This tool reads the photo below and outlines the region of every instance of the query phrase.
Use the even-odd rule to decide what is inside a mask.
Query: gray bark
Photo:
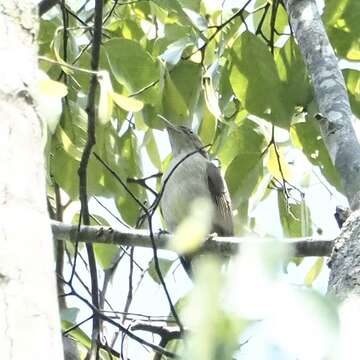
[[[313,84],[317,103],[320,112],[319,123],[323,138],[333,163],[340,175],[345,192],[350,205],[353,210],[357,209],[359,205],[360,193],[360,147],[352,123],[353,118],[343,77],[338,65],[338,61],[330,44],[314,0],[285,0],[291,26],[307,67],[308,72]]]
[[[78,226],[61,223],[62,222],[52,221],[52,228],[54,236],[58,241],[86,242],[91,243],[114,244],[123,246],[142,247],[152,248],[149,232],[145,230],[137,230],[131,229],[122,231],[118,231],[110,228],[95,226],[81,226],[80,232],[78,232]],[[284,239],[282,240],[288,247],[292,255],[301,257],[310,256],[326,256],[330,255],[333,244],[333,240],[316,240],[308,238],[301,238],[299,239]],[[251,238],[227,237],[209,236],[201,250],[211,252],[225,256],[235,255],[243,245],[253,243],[258,240]],[[154,239],[158,249],[169,249],[169,244],[171,241],[171,235],[160,233],[154,233]],[[264,238],[264,242],[269,241]]]
[[[352,123],[353,118],[343,77],[338,65],[338,61],[330,44],[320,17],[314,0],[285,0],[291,24],[303,56],[314,87],[317,102],[320,112],[319,123],[323,137],[333,163],[340,174],[345,192],[353,212],[343,226],[341,234],[336,240],[329,265],[331,269],[328,287],[328,293],[334,295],[339,299],[348,303],[350,299],[357,299],[356,295],[360,295],[360,248],[359,244],[360,228],[359,196],[360,180],[360,147]]]
[[[351,214],[343,226],[341,234],[336,240],[331,259],[329,263],[331,269],[328,286],[328,292],[341,300],[343,300],[351,294],[360,295],[360,248],[359,244],[360,234],[360,209]]]
[[[53,252],[53,244],[46,204],[46,190],[41,125],[29,92],[35,81],[37,68],[36,28],[37,20],[37,5],[35,1],[29,0],[16,1],[0,0],[0,57],[1,61],[0,74],[0,161],[1,167],[0,190],[0,346],[2,359],[20,360],[21,359],[63,359],[60,326],[56,294]]]

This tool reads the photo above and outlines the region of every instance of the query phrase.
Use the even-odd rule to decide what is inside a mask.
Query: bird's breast
[[[197,198],[208,198],[211,202],[211,196],[209,190],[207,176],[207,167],[209,160],[205,159],[202,155],[197,153],[183,160],[186,155],[180,155],[173,159],[168,170],[164,174],[162,180],[162,185],[164,188],[160,204],[164,220],[169,231],[173,231],[181,221],[188,213],[191,203]]]

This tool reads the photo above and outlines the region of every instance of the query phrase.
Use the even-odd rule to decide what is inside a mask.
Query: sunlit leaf
[[[225,169],[237,155],[254,155],[260,160],[262,151],[265,144],[265,138],[261,130],[258,125],[249,119],[246,118],[240,121],[240,126],[232,127],[224,134],[224,137],[218,146],[219,148],[218,156]],[[241,114],[237,117],[241,118]]]
[[[127,111],[132,112],[136,112],[142,110],[143,106],[144,105],[142,101],[113,92],[111,96],[114,102],[120,107]]]
[[[74,72],[74,70],[65,65],[70,64],[74,60],[78,53],[78,45],[70,31],[67,36],[67,42],[66,59],[64,55],[64,50],[63,45],[64,47],[63,34],[64,30],[62,25],[56,29],[53,39],[52,44],[52,49],[54,53],[55,57],[57,61],[60,65],[62,70],[65,74],[72,75]]]
[[[204,101],[203,103],[203,108],[202,119],[199,130],[199,135],[202,140],[204,144],[213,144],[216,132],[217,126],[217,120],[215,116],[209,111],[207,106],[206,105]]]
[[[350,69],[344,69],[343,72],[345,79],[346,85],[348,90],[351,107],[354,114],[359,118],[360,118],[360,72],[356,70]]]
[[[212,79],[211,77],[203,77],[203,85],[205,98],[207,106],[209,110],[214,116],[217,120],[221,115],[221,111],[218,102],[218,97],[213,86]]]
[[[231,50],[231,57],[229,62],[230,78],[230,82],[236,95],[247,111],[262,118],[268,119],[276,125],[287,128],[290,122],[291,114],[287,113],[284,108],[281,100],[282,86],[280,79],[278,75],[274,60],[266,45],[258,38],[249,32],[244,32],[234,43]]]
[[[110,121],[113,109],[113,100],[112,93],[113,95],[113,90],[109,74],[105,71],[101,71],[98,75],[98,80],[100,87],[100,95],[99,102],[98,115],[100,123],[105,124]]]
[[[68,92],[67,90],[67,86],[61,82],[55,81],[51,79],[42,79],[38,81],[38,89],[40,93],[40,94],[48,96],[57,97],[61,97],[59,98],[66,96]]]
[[[85,332],[78,327],[73,327],[77,324],[67,321],[68,320],[64,320],[61,322],[63,331],[66,331],[72,328],[74,328],[71,332],[71,337],[73,338],[84,346],[89,349],[91,346],[91,340]]]
[[[312,87],[310,84],[304,61],[298,46],[293,39],[289,39],[284,46],[275,53],[275,62],[282,85],[281,89],[282,95],[281,97],[282,103],[287,112],[292,115],[296,107],[301,107],[306,108],[313,98],[313,92]]]
[[[82,149],[78,148],[70,139],[66,133],[62,128],[59,128],[57,132],[56,131],[56,135],[58,139],[62,144],[65,151],[73,158],[78,161],[80,161],[82,156]]]
[[[314,263],[308,272],[304,280],[304,283],[305,285],[310,287],[317,278],[321,272],[322,268],[323,270],[324,259],[323,257],[319,257]]]
[[[269,149],[269,154],[267,163],[267,167],[269,171],[272,175],[274,177],[278,180],[280,181],[285,180],[290,181],[291,179],[291,173],[290,168],[287,162],[283,153],[282,148],[278,147],[279,148],[275,148],[275,145],[272,144]]]

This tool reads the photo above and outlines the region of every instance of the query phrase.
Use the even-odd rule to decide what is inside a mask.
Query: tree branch
[[[314,87],[316,100],[321,116],[317,117],[325,144],[333,163],[340,175],[347,198],[353,210],[358,209],[360,202],[360,146],[356,137],[352,122],[353,117],[350,106],[345,83],[334,52],[326,33],[314,0],[284,0],[289,16],[290,22],[305,62]]]
[[[79,225],[78,230],[80,229],[81,217],[85,225],[90,225],[90,218],[88,206],[87,179],[88,164],[92,149],[96,142],[95,131],[96,116],[97,116],[95,103],[96,99],[96,93],[98,82],[97,75],[93,74],[91,79],[86,110],[88,116],[87,133],[87,141],[81,159],[79,167],[79,193],[81,205]],[[96,0],[94,12],[95,13],[94,28],[94,34],[92,43],[91,62],[91,70],[97,72],[99,67],[102,30],[103,0]],[[95,308],[99,310],[99,302],[98,287],[97,270],[95,256],[92,244],[87,243],[86,248],[88,257],[91,280],[92,303]],[[91,348],[88,355],[89,360],[94,360],[98,358],[98,346],[100,331],[100,319],[95,311],[94,313],[91,340]]]
[[[145,230],[128,229],[119,231],[109,227],[89,226],[82,226],[79,232],[77,225],[66,224],[52,220],[52,229],[54,236],[57,240],[64,240],[73,242],[80,241],[78,242],[109,244],[114,244],[124,246],[152,248],[152,246],[149,232]],[[293,256],[301,257],[316,256],[330,256],[334,242],[328,239],[295,238],[293,239],[284,239],[283,241],[289,248]],[[266,242],[269,240],[256,240],[252,238],[228,237],[209,236],[201,250],[223,255],[234,255],[240,250],[242,246],[256,242]],[[171,235],[160,232],[153,234],[157,249],[169,249],[169,243],[171,239]]]

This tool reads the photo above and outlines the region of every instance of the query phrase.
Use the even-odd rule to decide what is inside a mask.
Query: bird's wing
[[[214,218],[214,231],[218,233],[218,235],[223,236],[232,236],[234,231],[233,228],[232,210],[231,205],[231,201],[226,185],[225,181],[220,172],[219,168],[209,161],[207,168],[207,176],[209,188],[211,195],[216,207],[216,215]]]

